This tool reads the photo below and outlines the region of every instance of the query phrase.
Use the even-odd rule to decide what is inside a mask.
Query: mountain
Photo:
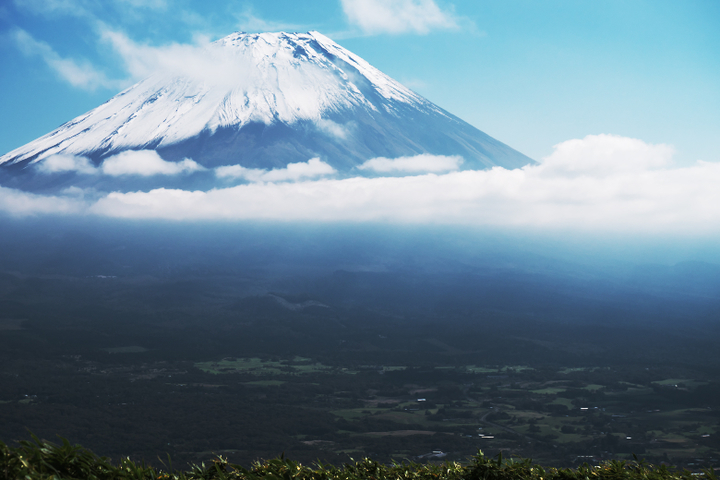
[[[38,188],[69,183],[68,178],[51,180],[46,175],[40,182],[35,168],[45,159],[57,154],[87,157],[95,168],[109,157],[128,150],[155,150],[165,161],[180,162],[188,158],[208,170],[221,166],[240,165],[246,168],[272,169],[317,158],[330,165],[342,176],[360,174],[355,167],[372,158],[381,157],[392,158],[422,154],[462,156],[462,169],[480,169],[498,166],[513,168],[532,163],[531,159],[482,132],[425,99],[318,32],[304,33],[234,33],[207,47],[206,62],[199,66],[190,62],[186,66],[152,76],[123,91],[102,105],[70,121],[44,136],[0,157],[0,183],[19,187],[32,185]]]

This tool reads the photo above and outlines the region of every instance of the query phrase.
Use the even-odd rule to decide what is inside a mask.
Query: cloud
[[[380,157],[369,160],[357,167],[359,170],[371,170],[378,173],[405,173],[434,172],[434,173],[458,170],[463,161],[462,157],[456,156],[448,156],[425,154],[422,154],[410,157],[401,157],[392,159]]]
[[[91,207],[96,214],[129,218],[216,219],[234,220],[257,219],[327,222],[337,221],[447,224],[523,228],[561,229],[574,231],[633,232],[638,234],[720,232],[720,163],[699,162],[691,167],[673,168],[668,167],[671,148],[665,145],[650,145],[638,140],[608,135],[599,135],[557,144],[553,153],[540,164],[512,170],[501,168],[399,177],[328,179],[290,183],[258,183],[211,190],[207,192],[159,189],[147,192],[111,193]]]
[[[51,16],[64,15],[79,17],[93,18],[88,8],[88,2],[81,0],[14,0],[14,4],[19,8],[30,12],[37,15]]]
[[[97,173],[97,169],[95,167],[87,157],[64,154],[56,154],[46,158],[36,167],[43,173],[59,173],[72,171],[77,173],[86,174],[93,174]]]
[[[67,16],[79,18],[85,21],[97,36],[100,43],[107,45],[121,58],[121,64],[129,78],[109,78],[103,71],[86,60],[63,58],[49,44],[35,39],[27,32],[19,28],[10,34],[21,51],[28,56],[39,56],[62,78],[75,87],[91,90],[101,87],[113,89],[121,89],[159,72],[169,72],[175,75],[204,80],[216,79],[215,83],[230,84],[233,78],[242,77],[248,66],[232,59],[230,54],[211,44],[208,36],[199,34],[193,35],[194,43],[190,44],[170,43],[158,46],[134,41],[119,28],[113,27],[102,19],[112,15],[112,25],[123,23],[136,23],[145,19],[149,9],[168,14],[168,0],[113,0],[105,4],[92,0],[14,0],[18,7],[30,13],[47,17]],[[192,17],[192,12],[185,10],[179,13],[184,18]]]
[[[183,173],[190,173],[200,170],[204,170],[204,168],[191,159],[185,159],[179,162],[169,162],[164,160],[153,150],[128,150],[107,158],[97,169],[87,157],[64,154],[57,154],[48,157],[38,164],[37,168],[41,173],[50,174],[55,173],[74,172],[82,174],[96,174],[100,173],[111,176],[132,175],[148,176],[157,175],[175,175]]]
[[[56,52],[51,45],[33,38],[31,34],[19,28],[10,33],[13,39],[23,53],[28,56],[38,56],[63,79],[76,87],[91,90],[99,88],[122,89],[156,74],[168,74],[172,76],[185,77],[223,88],[240,88],[243,80],[248,78],[248,73],[254,66],[250,60],[239,57],[233,52],[211,42],[208,35],[196,32],[192,34],[193,43],[179,43],[173,42],[157,45],[136,41],[117,25],[136,24],[147,20],[148,10],[155,10],[158,14],[179,16],[181,23],[203,24],[203,31],[217,30],[206,24],[205,18],[187,9],[179,11],[173,10],[167,0],[112,0],[104,3],[93,0],[13,0],[19,8],[33,14],[51,18],[64,16],[80,18],[88,24],[90,29],[98,38],[98,47],[105,51],[109,47],[121,60],[111,59],[126,72],[125,78],[110,78],[103,70],[84,59],[65,58]],[[269,21],[259,18],[249,7],[236,15],[239,29],[260,31],[279,30],[301,30],[297,25]],[[111,76],[118,77],[113,64]],[[112,22],[104,21],[112,15]]]
[[[441,9],[433,0],[341,0],[342,8],[350,23],[357,26],[364,32],[370,34],[386,33],[393,34],[411,33],[426,34],[433,30],[459,29],[459,21],[452,12]]]
[[[35,196],[6,188],[0,191],[0,210],[25,212],[72,211],[110,217],[192,220],[272,220],[298,222],[377,222],[460,225],[570,232],[626,233],[638,236],[720,234],[720,162],[698,162],[691,166],[673,167],[671,146],[646,144],[640,140],[610,135],[593,135],[555,145],[553,153],[539,164],[511,170],[498,167],[477,171],[470,170],[403,176],[310,179],[316,174],[330,170],[330,166],[317,159],[270,171],[228,166],[215,169],[219,177],[251,179],[252,183],[203,191],[167,189],[121,193],[81,196],[68,191],[66,196],[50,197]]]
[[[72,198],[80,200],[96,200],[105,196],[107,193],[100,192],[92,187],[82,188],[75,186],[64,188],[61,192],[62,195],[67,198]]]
[[[187,158],[179,162],[169,162],[164,160],[153,150],[129,150],[110,157],[104,160],[100,168],[104,174],[113,176],[130,175],[150,176],[159,174],[166,175],[175,175],[183,173],[190,173],[204,169],[204,168],[192,160]]]
[[[199,65],[195,65],[195,61],[198,57],[197,53],[198,47],[193,45],[174,44],[158,47],[137,43],[121,31],[112,29],[107,26],[102,26],[100,33],[101,39],[110,45],[121,58],[127,71],[133,79],[138,80],[144,79],[161,70],[184,70],[182,61],[184,57],[188,59],[187,69],[192,71],[198,69]],[[207,66],[211,66],[212,61],[208,57]]]
[[[312,178],[337,173],[333,167],[317,158],[313,158],[305,162],[292,163],[287,165],[286,168],[269,170],[245,168],[239,165],[224,166],[215,168],[216,177],[220,178],[235,179],[244,179],[253,182],[278,182],[291,180],[296,181],[305,178]]]
[[[117,15],[126,15],[132,14],[133,10],[165,10],[167,6],[167,0],[108,0],[101,2],[94,0],[14,0],[14,4],[19,8],[33,14],[49,17],[54,17],[62,15],[83,18],[93,23],[97,21],[97,14],[107,14],[109,8],[115,16],[117,22]]]
[[[247,6],[242,12],[236,15],[238,21],[237,28],[241,31],[255,33],[285,31],[292,31],[305,30],[303,27],[296,24],[266,20],[256,16],[250,6]]]
[[[31,216],[41,214],[81,214],[86,211],[87,205],[83,202],[75,198],[70,198],[59,196],[47,196],[28,193],[13,189],[0,186],[0,212],[19,217]]]
[[[400,78],[400,83],[406,87],[414,91],[418,92],[424,90],[429,89],[430,85],[427,81],[417,78]]]
[[[348,129],[344,126],[330,120],[322,118],[316,121],[316,125],[321,132],[331,137],[334,137],[340,139],[345,139],[349,133]]]
[[[166,10],[168,5],[166,0],[116,0],[116,4],[117,3],[124,6],[129,6],[133,8],[141,9],[154,10]]]
[[[95,90],[99,87],[116,88],[120,83],[109,79],[88,62],[84,60],[79,61],[62,57],[46,43],[35,39],[27,31],[17,28],[12,33],[12,37],[22,53],[27,56],[38,56],[61,78],[75,87],[91,90]]]
[[[122,32],[103,25],[100,30],[101,39],[110,45],[122,59],[126,70],[134,81],[142,80],[156,74],[184,77],[222,88],[241,88],[243,81],[250,81],[248,73],[254,68],[249,59],[237,55],[231,50],[210,42],[209,37],[197,36],[195,44],[184,44],[174,43],[158,46],[135,42]]]
[[[593,135],[580,139],[570,140],[554,146],[555,151],[542,162],[541,171],[549,174],[606,176],[622,173],[639,172],[668,166],[674,153],[673,147],[665,144],[651,145],[637,139],[611,135]]]

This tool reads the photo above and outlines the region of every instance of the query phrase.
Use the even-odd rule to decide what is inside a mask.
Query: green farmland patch
[[[382,369],[383,372],[402,371],[405,371],[407,368],[407,366],[383,366]]]
[[[654,384],[664,386],[672,387],[676,386],[680,387],[695,388],[702,385],[706,385],[708,382],[702,382],[691,379],[686,379],[673,378],[664,380],[651,382]]]
[[[559,370],[558,373],[563,374],[569,374],[579,372],[593,372],[599,370],[599,367],[567,367]]]
[[[499,369],[495,368],[484,367],[472,365],[469,365],[464,368],[466,369],[468,373],[476,374],[491,373],[497,373]]]
[[[147,352],[149,349],[139,346],[128,346],[124,347],[120,347],[108,348],[102,349],[111,354],[124,353],[140,353]]]
[[[568,409],[572,409],[576,407],[573,404],[571,399],[558,397],[560,398],[558,398],[554,399],[550,404],[555,405],[565,405]]]
[[[538,394],[542,394],[547,395],[552,394],[552,395],[563,392],[567,389],[563,388],[557,387],[547,387],[547,388],[535,390],[531,390],[532,393]]]
[[[302,363],[297,363],[295,359],[288,361],[283,360],[279,361],[265,360],[258,358],[225,358],[225,359],[213,362],[201,362],[195,363],[195,367],[207,373],[216,374],[246,374],[262,376],[287,375],[303,375],[321,373],[353,373],[347,370],[339,369],[318,363],[306,363],[306,359],[302,358]]]
[[[264,386],[280,386],[288,382],[277,380],[262,380],[258,381],[244,382],[245,385]]]
[[[522,365],[516,365],[514,366],[505,366],[499,369],[500,372],[507,373],[521,373],[521,372],[534,370],[534,369],[528,366]]]

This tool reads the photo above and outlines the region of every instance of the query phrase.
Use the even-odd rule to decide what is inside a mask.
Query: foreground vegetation
[[[589,480],[593,479],[664,480],[701,478],[711,480],[718,480],[715,471],[706,468],[702,474],[693,474],[686,470],[679,471],[664,465],[657,467],[642,461],[611,461],[595,466],[585,464],[573,469],[545,468],[534,464],[529,460],[503,459],[502,455],[492,458],[486,457],[481,451],[468,462],[447,462],[440,464],[396,463],[388,466],[368,458],[339,466],[319,464],[311,468],[283,457],[255,463],[250,469],[231,463],[220,456],[208,464],[193,465],[188,471],[173,470],[171,463],[164,469],[157,469],[125,458],[115,465],[107,457],[99,457],[87,449],[64,440],[60,445],[45,441],[33,436],[33,441],[21,441],[18,447],[12,447],[0,442],[0,475],[5,479],[180,479],[319,480],[441,479],[452,480]]]

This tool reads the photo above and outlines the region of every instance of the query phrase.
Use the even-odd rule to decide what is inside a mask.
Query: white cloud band
[[[161,174],[162,175],[175,175],[183,173],[189,173],[204,169],[193,160],[187,158],[179,162],[169,162],[164,160],[153,150],[128,150],[107,158],[101,165],[102,172],[107,175],[115,176],[126,175],[132,175],[149,176]]]
[[[285,168],[281,169],[266,170],[262,169],[251,169],[236,165],[217,167],[215,171],[217,178],[239,179],[243,179],[254,182],[274,182],[291,180],[296,181],[305,178],[315,178],[321,176],[334,174],[336,171],[333,167],[317,158],[313,158],[306,162],[301,162],[288,164]]]
[[[97,170],[87,157],[62,154],[56,154],[45,158],[37,167],[40,172],[50,174],[55,173],[74,172],[82,174],[93,174],[97,173]]]
[[[95,167],[87,157],[62,154],[58,154],[47,157],[39,163],[37,167],[40,172],[48,174],[52,173],[73,172],[84,174],[96,174],[100,173],[111,176],[137,175],[142,176],[165,175],[175,175],[203,170],[205,169],[190,158],[177,162],[169,162],[162,159],[155,150],[128,150],[107,158],[99,167]]]
[[[61,196],[50,196],[38,195],[0,186],[0,212],[13,216],[22,217],[43,214],[81,214],[86,212],[87,208],[87,204],[76,198]]]
[[[651,145],[638,140],[608,135],[598,135],[561,143],[541,164],[510,170],[497,167],[490,170],[456,172],[397,177],[306,180],[282,183],[254,183],[204,192],[162,189],[147,192],[111,193],[80,206],[76,200],[60,197],[42,197],[4,188],[0,197],[0,210],[29,214],[35,211],[86,212],[109,217],[140,218],[242,220],[253,219],[325,222],[394,222],[553,229],[574,231],[631,232],[642,235],[652,235],[659,232],[677,234],[720,234],[720,163],[701,162],[680,168],[670,166],[672,148],[666,145]],[[293,168],[261,172],[265,176],[275,171],[275,180],[308,178],[299,174],[290,174]],[[299,165],[306,169],[323,163],[315,159]],[[66,203],[63,208],[51,206],[59,199]]]
[[[396,173],[400,172],[407,173],[430,172],[437,173],[458,170],[463,161],[462,157],[456,156],[446,156],[438,155],[423,154],[410,157],[401,157],[392,159],[380,157],[369,160],[357,167],[359,170],[370,170],[380,173]]]
[[[341,0],[343,10],[350,23],[356,25],[366,33],[374,34],[379,33],[388,33],[392,34],[409,33],[428,34],[431,30],[446,29],[458,29],[458,22],[452,12],[444,11],[432,0]]]

